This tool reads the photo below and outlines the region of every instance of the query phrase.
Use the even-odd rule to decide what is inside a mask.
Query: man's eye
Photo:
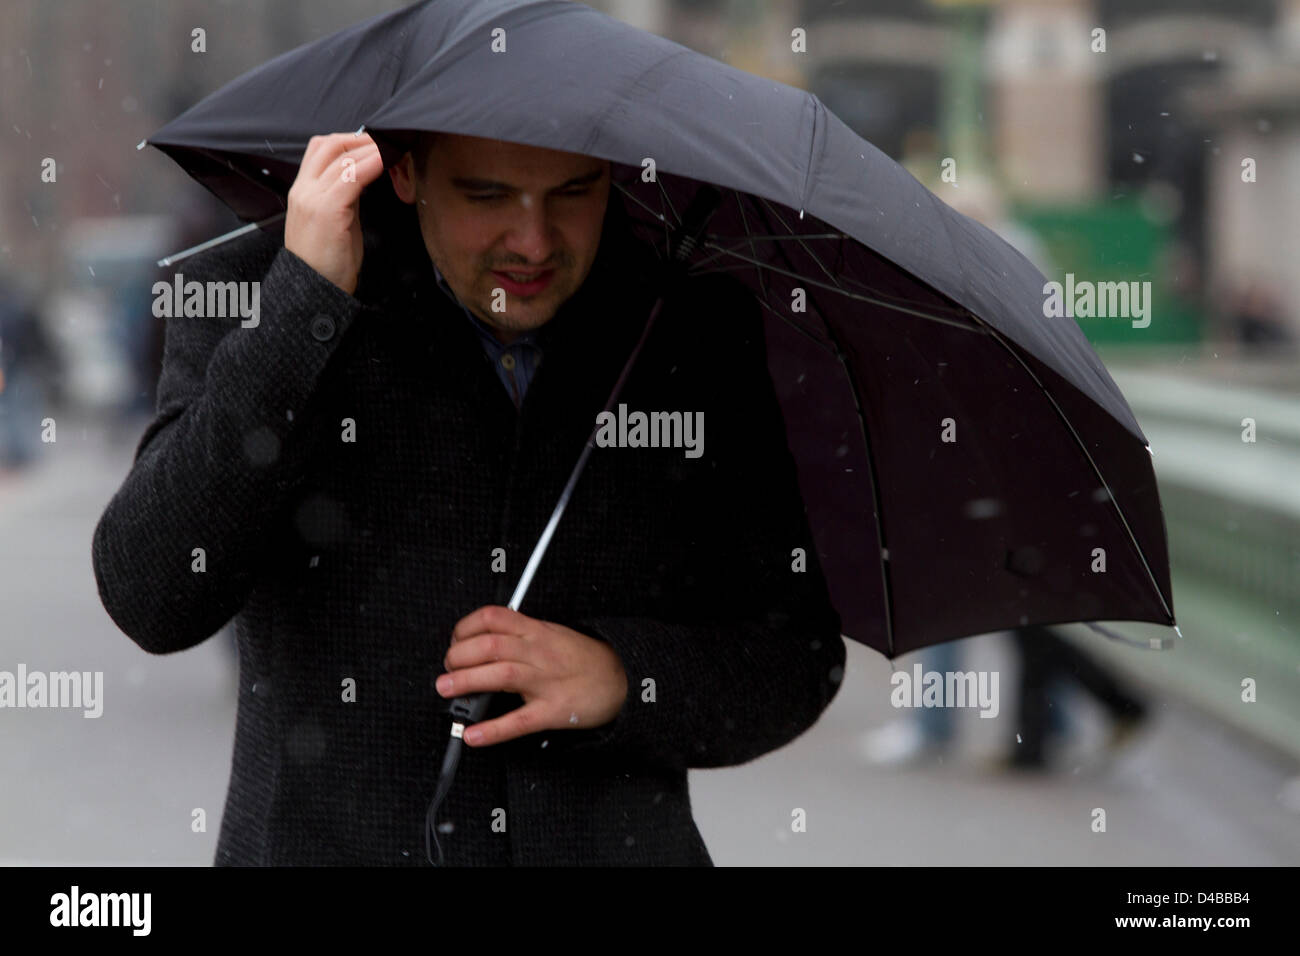
[[[488,202],[497,201],[505,198],[505,194],[501,193],[481,193],[479,194],[467,194],[467,198],[473,202]],[[590,192],[590,187],[576,187],[561,191],[558,195],[565,197],[579,197],[588,195]]]

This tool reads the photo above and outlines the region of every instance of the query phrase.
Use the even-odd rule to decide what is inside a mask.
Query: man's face
[[[508,344],[519,332],[542,327],[583,284],[597,255],[611,182],[609,162],[588,156],[475,137],[440,134],[429,154],[426,168],[420,172],[409,152],[390,172],[396,194],[405,202],[415,204],[428,255],[457,296],[480,320],[497,330],[497,338]],[[504,305],[504,311],[493,311],[494,302]]]

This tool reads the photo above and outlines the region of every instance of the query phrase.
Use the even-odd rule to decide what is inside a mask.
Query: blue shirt
[[[503,345],[495,336],[492,329],[475,316],[460,302],[439,270],[433,265],[434,273],[438,284],[448,297],[460,307],[478,333],[486,354],[516,407],[520,407],[529,385],[543,356],[534,331],[519,332],[510,345]]]

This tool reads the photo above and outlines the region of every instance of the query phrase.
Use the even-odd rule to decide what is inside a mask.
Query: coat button
[[[312,321],[310,329],[313,336],[316,340],[323,342],[327,341],[333,337],[336,328],[333,319],[326,315],[318,314]]]

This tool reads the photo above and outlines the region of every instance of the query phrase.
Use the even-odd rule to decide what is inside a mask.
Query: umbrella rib
[[[663,219],[662,214],[656,212],[623,185],[617,182],[613,182],[613,186],[621,192],[626,197],[630,199],[652,216],[658,219]]]
[[[778,222],[790,231],[792,238],[796,239],[807,254],[831,279],[837,289],[843,289],[837,276],[828,269],[806,244],[804,240],[813,237],[795,234],[794,230],[784,221],[779,212],[770,205],[767,201],[763,200],[764,205],[768,207]],[[843,260],[843,234],[839,234],[840,242],[840,249],[838,261],[842,266]]]
[[[895,653],[891,579],[884,525],[884,510],[874,455],[864,414],[858,396],[858,386],[852,371],[845,360],[843,351],[830,323],[823,318],[822,324],[825,328],[836,358],[845,374],[854,405],[867,462],[875,510],[875,526],[880,553],[880,562],[883,602],[882,607],[886,634],[887,656],[892,659]],[[776,249],[787,264],[793,269],[793,264],[783,246],[778,245]],[[819,316],[826,314],[812,303]],[[832,289],[844,294],[842,289]]]
[[[721,252],[785,275],[804,281],[813,286],[835,292],[855,300],[862,301],[895,311],[901,312],[977,334],[988,334],[985,326],[962,323],[858,293],[851,292],[838,285],[830,285],[766,263],[751,259],[734,250],[723,248],[707,242],[703,246],[717,249]]]
[[[835,355],[849,380],[849,390],[853,399],[864,447],[876,510],[876,526],[878,543],[881,549],[880,560],[884,601],[883,608],[889,657],[892,659],[896,652],[893,620],[891,574],[884,527],[884,508],[882,503],[874,453],[869,438],[864,414],[858,398],[858,385],[828,322],[827,326],[835,351]]]
[[[250,223],[166,257],[157,261],[158,267],[167,267],[198,253],[225,243],[285,218],[286,212],[282,211],[259,221]]]
[[[745,211],[745,203],[738,191],[733,190],[741,220],[742,226],[748,233],[749,228],[748,221]],[[769,295],[762,267],[755,266],[758,286],[761,298],[765,300]],[[751,254],[756,258],[758,254],[753,244],[754,239],[746,235]]]
[[[846,274],[842,278],[842,282],[851,287],[855,286],[866,292],[877,294],[884,300],[902,304],[911,301],[902,295],[893,295],[873,289],[868,283],[861,282]],[[959,319],[970,315],[970,311],[962,307],[946,307],[940,304],[931,302],[926,306],[934,316],[946,315],[953,318]],[[872,256],[877,255],[874,251],[868,250]]]
[[[695,263],[695,271],[699,271],[698,266],[719,258],[719,254],[731,254],[754,266],[759,278],[759,289],[761,297],[765,299],[769,295],[763,275],[763,269],[775,268],[755,258],[746,259],[733,250],[726,249],[706,241],[701,245],[710,245],[718,252]],[[774,234],[766,236],[752,237],[711,237],[724,239],[731,241],[747,241],[752,251],[753,241],[799,241],[803,246],[803,240],[809,238],[852,238],[846,233],[827,233],[801,237],[794,235],[779,236]],[[883,300],[849,292],[837,283],[835,287],[821,286],[863,301],[937,321],[944,321],[937,316],[916,312],[903,306],[892,306]],[[664,223],[666,242],[669,238],[667,218],[662,212],[657,212],[624,186],[617,182],[612,184],[625,196],[650,215]],[[748,224],[739,191],[732,191],[736,195],[743,223]],[[804,248],[824,272],[830,273],[805,244]],[[967,324],[955,323],[957,327],[970,331],[975,331]],[[661,194],[667,199],[662,186],[656,178]],[[794,273],[784,273],[794,278],[804,278]],[[670,210],[676,215],[669,202]],[[779,315],[779,311],[772,309]]]
[[[1142,550],[1118,502],[1087,447],[1051,393],[1015,349],[1011,347],[997,331],[990,328],[987,333],[1016,359],[1047,398],[1083,453],[1097,478],[1102,483],[1128,537],[1139,557],[1165,612],[1172,622],[1174,616]]]
[[[823,351],[829,354],[834,354],[834,348],[824,340],[819,338],[807,329],[784,314],[761,297],[757,297],[757,301],[785,324],[807,338]]]
[[[657,212],[623,186],[615,182],[614,186],[629,199],[645,210],[648,214],[664,224],[665,246],[664,257],[666,260],[671,251],[671,236],[666,218],[662,212]]]
[[[271,193],[279,202],[282,209],[287,211],[287,200],[263,180],[258,180],[226,159],[225,164],[227,168],[258,188]],[[219,158],[210,150],[195,150],[203,155],[215,161]]]
[[[804,239],[840,239],[843,247],[843,239],[853,239],[848,233],[832,233],[803,236]],[[769,241],[798,240],[799,236],[757,236],[755,240]],[[848,275],[841,275],[843,283],[851,283],[869,291],[873,291],[869,285],[858,282]],[[734,242],[743,242],[745,237],[722,237],[706,233],[705,239],[724,239]],[[702,265],[719,258],[719,254],[715,254],[696,261],[696,265]],[[962,309],[951,309],[951,313],[955,316],[964,316],[968,314],[968,310]],[[939,307],[931,305],[936,314],[942,311]],[[838,261],[843,262],[843,253],[842,248]],[[899,301],[907,301],[901,297],[893,297]],[[722,252],[735,250],[726,250],[721,247],[717,247]],[[836,291],[841,291],[844,286],[839,286]],[[884,298],[886,293],[878,293]],[[767,268],[765,265],[757,268]]]
[[[752,255],[757,256],[757,252],[753,247],[754,241],[779,241],[783,239],[791,239],[796,237],[759,236],[748,239],[744,237],[723,237],[705,234],[704,240],[720,240],[737,243],[737,246],[748,244]],[[698,260],[695,265],[703,265],[718,258],[718,253]],[[762,276],[761,267],[755,267],[759,274],[760,288],[762,288]],[[834,238],[828,234],[826,235],[812,236],[804,238]]]
[[[715,253],[696,260],[692,264],[690,268],[695,272],[702,272],[706,270],[699,268],[711,263],[721,258],[722,252],[715,252]],[[746,271],[752,267],[747,263],[732,267],[737,270],[742,269]],[[761,266],[751,266],[758,271],[761,278],[762,273]],[[716,271],[727,271],[720,268]]]
[[[1088,627],[1094,631],[1116,641],[1147,650],[1164,650],[1176,646],[1176,642],[1172,639],[1167,637],[1151,638],[1144,642],[1129,638],[1094,622],[1082,622]],[[1173,628],[1181,639],[1181,632],[1175,624]]]
[[[795,235],[770,235],[752,236],[748,235],[736,236],[721,236],[706,233],[706,237],[714,240],[739,242],[748,241],[786,241],[804,239],[841,239],[850,237],[847,233],[823,233],[819,234]]]
[[[662,203],[666,204],[669,212],[671,213],[674,221],[672,225],[680,225],[681,219],[676,212],[657,172],[655,174],[654,181],[660,193]]]
[[[831,280],[838,287],[839,283],[832,272],[827,268],[805,243],[803,237],[796,235],[794,230],[786,224],[780,215],[765,198],[759,197],[764,206],[768,208],[772,215],[799,243],[804,250]]]

